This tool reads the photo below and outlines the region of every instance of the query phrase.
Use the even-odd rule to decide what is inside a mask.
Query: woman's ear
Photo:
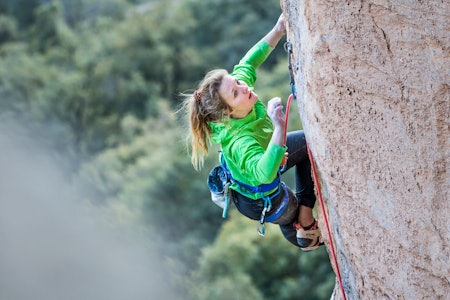
[[[224,110],[224,114],[226,115],[230,115],[234,112],[233,111],[231,108],[227,108]]]
[[[225,105],[228,107],[224,108],[223,112],[224,114],[225,115],[229,115],[229,116],[234,112],[232,108],[228,105]]]

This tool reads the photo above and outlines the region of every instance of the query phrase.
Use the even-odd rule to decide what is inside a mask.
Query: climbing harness
[[[310,160],[313,176],[314,181],[316,188],[319,200],[327,231],[328,238],[330,242],[330,246],[333,258],[334,263],[336,267],[337,278],[339,283],[343,299],[346,300],[346,297],[344,289],[338,263],[333,240],[322,196],[321,190],[314,159],[308,143],[306,143],[307,147],[308,155]],[[286,110],[286,116],[285,133],[288,123],[288,115],[292,98],[297,99],[296,94],[294,75],[292,67],[292,44],[289,40],[284,44],[284,48],[288,55],[288,63],[290,78],[290,84],[292,93],[289,97],[287,101]]]
[[[264,207],[261,214],[257,227],[257,231],[260,236],[265,236],[265,222],[272,222],[278,219],[283,213],[289,202],[284,196],[281,203],[278,207],[270,216],[266,217],[266,213],[272,210],[272,201],[275,197],[279,196],[282,191],[282,186],[284,189],[284,185],[282,185],[280,177],[281,169],[279,169],[277,177],[271,183],[258,185],[259,186],[251,186],[239,181],[234,179],[229,169],[228,169],[224,155],[221,152],[220,159],[221,166],[227,177],[232,183],[236,183],[240,188],[242,190],[253,193],[260,193],[261,197],[264,201]],[[275,189],[276,187],[276,191],[269,195],[264,194]],[[224,212],[223,217],[226,216],[226,212]],[[287,195],[287,191],[285,191],[285,196]]]

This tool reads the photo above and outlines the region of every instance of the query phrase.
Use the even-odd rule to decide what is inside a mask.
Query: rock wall
[[[345,293],[347,299],[450,299],[450,145],[449,70],[450,2],[446,0],[374,0],[370,1],[312,0],[281,0],[282,9],[287,19],[288,40],[293,43],[293,58],[299,109],[304,128],[317,166]],[[320,225],[330,254],[331,253],[324,220],[321,214]],[[331,298],[343,299],[338,284]]]

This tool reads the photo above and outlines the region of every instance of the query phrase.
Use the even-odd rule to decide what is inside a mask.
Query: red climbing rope
[[[309,156],[313,173],[314,181],[316,186],[322,212],[326,226],[328,237],[333,258],[336,269],[336,273],[342,294],[343,299],[346,300],[346,296],[344,290],[341,276],[338,263],[330,228],[327,216],[325,209],[321,191],[314,160],[308,143],[307,144],[308,156]]]
[[[284,145],[286,145],[287,139],[287,132],[288,124],[289,112],[291,103],[293,96],[293,94],[291,94],[288,98],[286,106],[285,120],[284,137]],[[287,162],[287,156],[285,155],[281,164],[281,168],[282,170],[285,166]]]
[[[327,232],[334,263],[336,267],[336,273],[342,294],[343,299],[346,300],[346,297],[338,264],[336,255],[332,236],[323,200],[321,191],[314,160],[308,142],[307,144],[307,148],[309,159],[310,159],[313,176],[318,195],[322,213],[325,221]],[[292,98],[296,98],[292,93],[288,98],[286,106],[285,119],[284,140],[284,144],[286,144],[287,138],[287,132],[289,116],[290,107]],[[287,157],[285,156],[281,165],[282,169],[287,162]]]
[[[321,192],[320,183],[319,183],[316,169],[314,160],[308,143],[307,144],[307,148],[308,154],[311,164],[314,182],[317,189],[317,192],[319,199],[322,212],[325,222],[329,241],[334,263],[336,267],[336,273],[342,294],[343,299],[346,300],[347,299],[345,293],[340,272],[331,232]],[[290,82],[292,92],[287,101],[286,107],[285,120],[285,128],[284,132],[285,142],[286,145],[287,135],[288,119],[291,102],[292,98],[296,99],[295,83],[294,76],[294,72],[292,62],[292,43],[288,41],[284,45],[285,50],[288,54]],[[286,155],[281,166],[284,167],[287,161]]]

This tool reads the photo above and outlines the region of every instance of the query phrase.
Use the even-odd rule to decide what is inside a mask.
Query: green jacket
[[[264,104],[258,99],[251,112],[244,119],[232,119],[221,122],[209,122],[212,132],[211,137],[213,144],[220,144],[229,169],[235,179],[249,185],[254,186],[270,183],[277,177],[278,170],[287,148],[271,143],[270,141],[273,131],[273,124],[267,114]],[[249,50],[239,63],[235,66],[231,75],[243,81],[253,90],[254,84],[256,80],[256,70],[266,59],[273,49],[265,41],[261,40]],[[254,194],[239,188],[238,184],[233,184],[231,188],[244,194],[248,197],[254,199],[258,199],[262,197],[259,193]],[[269,195],[272,191],[265,193]]]

